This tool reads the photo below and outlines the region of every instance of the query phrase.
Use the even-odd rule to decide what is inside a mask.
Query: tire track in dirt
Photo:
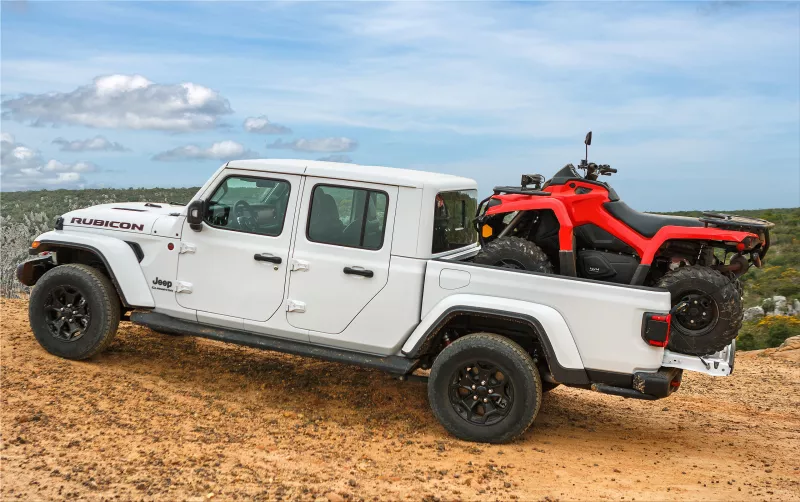
[[[34,340],[27,322],[27,303],[19,300],[1,300],[2,412],[2,499],[7,500],[98,499],[223,500],[328,499],[332,501],[385,499],[432,500],[661,500],[695,498],[737,500],[800,500],[800,363],[748,354],[739,356],[734,377],[718,379],[687,373],[679,393],[658,402],[636,401],[560,387],[546,396],[535,424],[517,443],[496,446],[467,443],[448,436],[431,415],[422,382],[400,382],[380,372],[191,338],[164,336],[124,322],[110,350],[86,362],[67,361],[47,354]]]

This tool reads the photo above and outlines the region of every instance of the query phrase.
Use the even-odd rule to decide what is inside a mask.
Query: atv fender
[[[116,238],[91,233],[75,232],[66,233],[57,231],[51,231],[40,235],[36,240],[41,244],[33,252],[51,251],[56,253],[56,259],[58,263],[58,250],[63,248],[80,249],[93,253],[102,261],[121,299],[126,306],[133,307],[155,307],[154,301],[137,257],[131,246],[124,241]]]
[[[508,195],[503,198],[504,202],[502,204],[493,206],[487,209],[486,216],[490,216],[518,211],[543,210],[552,210],[559,222],[559,247],[561,251],[572,251],[573,247],[573,226],[572,221],[563,202],[555,198],[539,197],[533,197],[522,195]]]
[[[558,311],[548,306],[517,300],[476,295],[461,294],[447,297],[442,300],[431,309],[407,340],[402,349],[402,353],[408,357],[416,357],[427,341],[436,336],[439,330],[451,319],[461,313],[483,315],[527,324],[535,330],[546,353],[547,361],[553,376],[558,382],[576,384],[587,384],[588,380],[581,357],[566,321]]]

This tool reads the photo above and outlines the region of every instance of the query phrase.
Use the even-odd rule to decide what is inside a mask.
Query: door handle
[[[346,267],[342,270],[346,274],[353,275],[357,275],[369,278],[372,278],[374,275],[373,271],[359,268]]]
[[[253,258],[257,261],[263,261],[278,264],[282,263],[282,258],[280,257],[267,254],[255,254]]]

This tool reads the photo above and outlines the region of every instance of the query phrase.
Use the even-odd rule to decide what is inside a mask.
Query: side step
[[[411,373],[417,366],[419,360],[395,356],[379,356],[350,351],[291,340],[272,337],[260,334],[206,325],[173,318],[163,314],[147,311],[135,311],[129,316],[132,323],[152,328],[231,343],[244,346],[337,362],[377,369],[396,375],[405,375]]]
[[[612,395],[620,396],[626,398],[630,398],[646,400],[654,400],[659,399],[658,397],[642,393],[634,389],[612,386],[607,384],[597,383],[591,385],[591,389],[597,392]]]

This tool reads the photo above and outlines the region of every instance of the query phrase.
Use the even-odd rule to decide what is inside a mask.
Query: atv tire
[[[701,356],[718,352],[727,346],[737,335],[742,324],[743,314],[742,298],[737,284],[719,272],[708,267],[696,266],[686,266],[665,274],[658,282],[656,286],[670,291],[673,307],[681,302],[687,302],[686,307],[679,312],[673,312],[668,349],[685,354]]]
[[[484,246],[474,259],[474,263],[489,265],[505,268],[552,274],[554,269],[548,257],[541,248],[532,242],[518,237],[503,237],[495,240]]]
[[[29,302],[29,319],[34,336],[43,348],[53,355],[74,360],[85,360],[105,349],[115,337],[120,320],[120,301],[115,288],[107,276],[93,267],[83,264],[65,264],[53,268],[45,273],[38,281],[32,291]]]

